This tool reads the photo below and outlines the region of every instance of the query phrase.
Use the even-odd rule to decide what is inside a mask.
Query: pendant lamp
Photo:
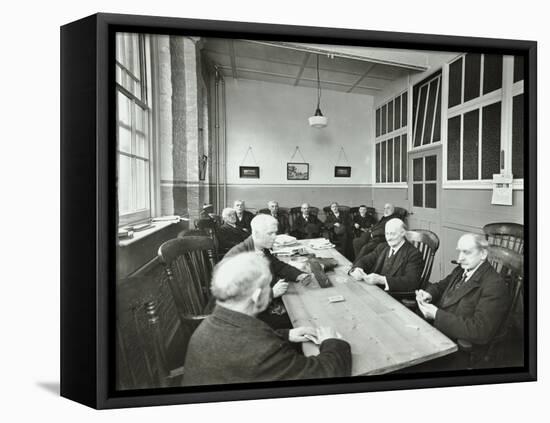
[[[317,62],[316,66],[317,70],[317,96],[318,100],[317,103],[317,107],[314,116],[309,117],[308,122],[309,120],[309,125],[315,128],[323,128],[327,126],[328,122],[328,118],[323,115],[320,109],[321,89],[319,71],[319,55],[317,55]]]

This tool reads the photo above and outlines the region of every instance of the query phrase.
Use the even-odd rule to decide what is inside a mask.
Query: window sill
[[[493,185],[492,180],[484,180],[482,181],[444,181],[442,185],[442,189],[463,189],[486,190],[493,190]],[[512,189],[517,190],[524,191],[524,179],[514,179],[512,185]]]
[[[373,188],[386,188],[390,189],[394,188],[401,189],[407,189],[408,187],[407,183],[377,183],[373,185]]]
[[[133,236],[130,238],[119,239],[118,242],[119,247],[126,247],[140,241],[157,232],[171,225],[176,224],[180,222],[180,220],[173,219],[175,220],[151,222],[152,227],[137,232],[133,232]]]

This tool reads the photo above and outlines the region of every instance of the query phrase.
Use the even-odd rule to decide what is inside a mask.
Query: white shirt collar
[[[482,260],[475,268],[468,270],[465,271],[466,276],[465,281],[468,281],[471,277],[477,270],[485,261],[486,260]]]
[[[404,239],[395,247],[390,247],[390,250],[388,254],[390,255],[393,249],[393,254],[397,254],[398,250],[404,245],[405,241],[405,239]]]

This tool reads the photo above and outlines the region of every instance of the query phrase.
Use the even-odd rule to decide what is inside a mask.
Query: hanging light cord
[[[318,98],[317,109],[320,109],[321,90],[320,80],[319,65],[319,55],[317,55],[317,67],[316,65],[317,71],[317,82],[318,94]]]

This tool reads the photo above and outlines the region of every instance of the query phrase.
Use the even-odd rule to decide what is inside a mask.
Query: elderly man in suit
[[[185,371],[183,382],[185,386],[321,378],[350,376],[351,371],[351,353],[349,344],[333,329],[325,327],[318,328],[304,327],[275,331],[256,317],[269,306],[271,295],[270,283],[272,278],[268,259],[257,254],[248,252],[239,254],[224,260],[215,268],[211,288],[212,293],[216,299],[216,305],[212,314],[201,323],[191,337],[185,361]],[[320,343],[319,355],[306,357],[291,344],[307,342],[307,336],[315,336]]]
[[[223,223],[217,231],[217,236],[220,250],[223,254],[234,246],[245,240],[250,234],[244,231],[244,230],[236,225],[237,218],[235,210],[232,208],[223,208],[222,215]]]
[[[398,217],[388,221],[385,226],[385,237],[387,242],[377,246],[374,251],[356,260],[349,273],[354,279],[373,285],[379,285],[391,294],[396,295],[400,293],[413,292],[420,287],[423,260],[419,251],[405,239],[406,229],[405,224]]]
[[[480,357],[484,350],[484,345],[490,342],[502,324],[509,306],[510,301],[508,288],[502,278],[487,261],[488,249],[488,242],[483,236],[469,233],[462,236],[457,243],[458,257],[458,265],[446,278],[424,290],[418,290],[416,297],[419,309],[426,319],[433,322],[435,327],[450,338],[466,340],[474,344],[474,356]]]
[[[268,202],[268,208],[272,217],[274,217],[278,222],[278,229],[277,234],[289,234],[290,228],[288,218],[285,214],[279,212],[279,207],[278,202],[272,200]]]
[[[351,221],[349,215],[340,212],[338,202],[333,202],[330,206],[330,211],[328,211],[324,225],[329,233],[329,239],[336,245],[336,249],[344,256],[349,257],[349,237],[351,230]]]
[[[354,235],[355,237],[359,237],[369,230],[373,226],[375,221],[373,216],[367,213],[367,207],[364,205],[360,205],[358,210],[358,214],[355,215],[352,220]]]
[[[380,221],[367,230],[360,237],[353,240],[353,247],[355,255],[355,259],[357,259],[372,252],[377,246],[385,241],[385,226],[388,221],[396,217],[395,214],[395,209],[393,205],[387,202],[384,207],[384,211],[383,216]]]
[[[310,207],[308,203],[303,203],[301,206],[301,211],[300,215],[298,215],[293,223],[292,233],[299,239],[317,238],[321,236],[321,231],[323,227],[322,222],[318,219],[316,215],[310,213]]]
[[[228,251],[225,257],[228,258],[244,252],[256,252],[266,257],[269,261],[271,273],[273,277],[271,284],[273,292],[273,301],[268,308],[257,316],[266,322],[271,326],[275,328],[285,328],[292,327],[280,298],[288,290],[288,282],[300,282],[307,286],[311,281],[311,274],[302,272],[294,267],[281,261],[271,254],[270,250],[274,243],[278,228],[278,221],[270,215],[260,214],[253,218],[251,223],[252,233],[248,238]]]
[[[252,230],[250,225],[252,220],[254,216],[251,212],[247,211],[245,207],[245,202],[242,200],[235,200],[234,203],[234,210],[235,208],[237,218],[236,225],[248,233]]]

